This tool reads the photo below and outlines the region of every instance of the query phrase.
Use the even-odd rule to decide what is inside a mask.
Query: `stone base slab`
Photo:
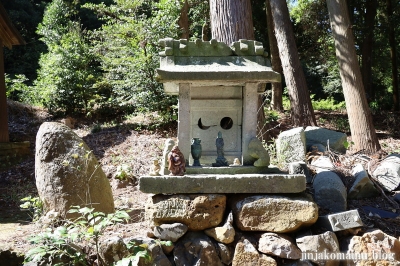
[[[216,174],[203,174],[199,175],[171,176],[142,176],[139,180],[139,190],[145,193],[162,194],[187,193],[272,193],[299,193],[305,191],[306,187],[306,178],[304,175],[274,174],[244,174],[240,175]]]

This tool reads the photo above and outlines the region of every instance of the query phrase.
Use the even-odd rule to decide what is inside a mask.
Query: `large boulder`
[[[400,241],[396,238],[388,235],[378,229],[371,229],[365,233],[361,236],[354,236],[348,239],[346,245],[342,245],[343,251],[346,251],[350,259],[346,261],[345,265],[394,265],[400,265]]]
[[[256,195],[243,198],[239,196],[239,197],[231,200],[231,205],[236,225],[240,230],[247,231],[266,231],[278,233],[283,233],[292,232],[304,226],[308,226],[314,224],[318,218],[318,207],[311,199],[305,196],[300,196],[296,195],[292,196],[270,195]]]
[[[76,217],[77,214],[73,214],[67,213],[71,206],[87,206],[92,207],[97,211],[108,213],[114,212],[114,204],[112,192],[110,184],[106,176],[95,157],[83,140],[73,132],[70,128],[63,124],[54,122],[45,122],[40,126],[36,139],[36,147],[35,168],[36,184],[40,198],[43,202],[45,210],[58,212],[60,216],[69,218]]]
[[[346,151],[345,146],[344,144],[347,139],[347,135],[344,133],[331,130],[323,128],[311,126],[308,126],[305,130],[305,135],[306,139],[307,147],[317,144],[321,144],[325,146],[329,145],[330,149],[332,149],[339,152],[345,153]]]
[[[155,225],[160,225],[164,223],[182,223],[188,226],[188,231],[193,231],[202,230],[217,226],[222,222],[224,213],[226,206],[226,196],[221,194],[178,194],[174,195],[153,195],[146,206],[146,218]]]

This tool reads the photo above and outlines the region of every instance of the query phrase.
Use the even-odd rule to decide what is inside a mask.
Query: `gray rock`
[[[312,200],[304,195],[285,196],[277,195],[255,195],[250,197],[240,196],[231,199],[231,206],[236,226],[241,230],[246,231],[266,231],[278,233],[292,232],[304,226],[308,226],[314,224],[318,218],[318,207]]]
[[[276,141],[277,156],[280,161],[287,163],[299,161],[305,161],[306,149],[306,139],[304,130],[301,126],[300,127],[285,131],[279,134],[278,139],[277,137]]]
[[[146,248],[150,257],[150,261],[148,261],[144,258],[141,257],[137,265],[140,266],[172,266],[171,262],[169,260],[163,251],[163,248],[160,242],[156,240],[150,238],[144,237],[133,237],[131,238],[124,239],[125,244],[126,243],[134,243],[135,246],[140,246],[138,245],[146,244],[147,248]]]
[[[344,144],[347,139],[347,135],[344,133],[313,126],[308,126],[305,130],[305,136],[308,144],[319,143],[325,145],[323,146],[328,146],[329,143],[329,145],[330,149],[340,152],[345,153],[346,151]]]
[[[265,166],[269,166],[270,162],[270,158],[268,153],[266,149],[264,147],[261,141],[257,138],[254,138],[250,140],[248,150],[249,155],[254,158],[257,159],[254,163],[254,166],[259,167]]]
[[[325,253],[340,253],[338,240],[334,232],[325,232],[325,233],[317,235],[310,236],[306,236],[296,239],[297,246],[299,247],[302,252],[302,259],[310,260],[318,265],[325,266],[336,266],[340,264],[340,260],[324,260],[317,256]]]
[[[319,157],[310,164],[314,167],[315,167],[315,171],[318,173],[322,172],[327,171],[333,170],[335,167],[329,157],[325,156],[321,156]]]
[[[400,155],[398,154],[392,154],[383,160],[380,164],[375,170],[372,175],[373,175],[382,187],[385,190],[390,192],[397,189],[399,187],[400,183]]]
[[[36,148],[35,167],[36,185],[38,190],[39,196],[43,202],[45,211],[52,210],[59,213],[63,217],[72,218],[80,215],[75,213],[67,213],[71,206],[90,206],[101,212],[108,213],[114,212],[114,202],[110,184],[106,176],[102,170],[97,160],[86,144],[69,128],[63,124],[52,122],[45,122],[40,126],[36,139]]]
[[[367,172],[361,164],[357,164],[352,170],[352,174],[354,175],[356,179],[353,184],[349,191],[348,195],[348,199],[359,199],[373,197],[379,195],[379,192],[375,187],[373,183],[370,179]]]
[[[264,254],[260,254],[256,249],[251,242],[244,238],[245,239],[242,238],[237,244],[235,248],[234,257],[233,256],[232,266],[251,266],[255,265],[270,266],[276,266],[277,262],[272,258]]]
[[[288,166],[289,174],[300,174],[305,175],[307,184],[308,183],[312,183],[312,177],[306,163],[301,161],[299,162],[290,162]]]
[[[277,256],[281,258],[292,259],[301,259],[301,252],[299,248],[295,245],[293,240],[287,236],[282,234],[270,233],[265,233],[261,235],[258,246],[258,250],[263,253],[270,255]]]
[[[222,263],[226,265],[230,265],[232,262],[234,254],[234,251],[232,247],[219,242],[215,244],[216,248],[217,251]]]
[[[150,200],[146,206],[145,215],[147,220],[151,221],[155,225],[160,225],[166,223],[182,223],[188,226],[189,231],[203,230],[217,226],[222,222],[224,213],[226,206],[226,196],[221,194],[189,194],[185,195],[179,194],[174,195],[154,195]]]
[[[324,171],[317,174],[314,179],[313,185],[315,193],[315,200],[318,205],[322,208],[329,210],[332,212],[339,212],[346,211],[347,207],[347,193],[346,188],[340,178],[336,173],[329,171]]]
[[[109,238],[102,241],[101,242],[99,250],[99,254],[106,264],[107,265],[111,265],[115,262],[116,262],[129,255],[129,251],[128,251],[127,247],[122,238],[115,236],[110,238]]]
[[[172,224],[163,224],[159,226],[155,226],[153,232],[155,237],[160,239],[163,240],[175,242],[187,232],[188,228],[187,226],[181,223],[174,223]]]
[[[222,266],[223,265],[216,249],[210,238],[201,232],[188,232],[185,236],[180,239],[176,244],[173,253],[176,266],[197,265]]]
[[[363,225],[363,223],[358,212],[358,210],[349,210],[351,211],[342,212],[319,217],[318,222],[320,224],[325,228],[331,231],[342,231],[348,229],[356,228],[364,226]]]

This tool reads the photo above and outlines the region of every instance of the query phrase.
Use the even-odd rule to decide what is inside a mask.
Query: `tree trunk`
[[[251,7],[251,0],[210,0],[210,12],[211,28],[212,38],[225,43],[229,45],[233,42],[242,39],[254,40],[254,32]]]
[[[279,52],[276,38],[274,32],[274,28],[270,4],[270,0],[266,0],[267,24],[268,35],[269,41],[271,61],[272,69],[276,72],[282,75],[283,71],[281,61],[279,57]],[[271,83],[272,97],[271,101],[271,105],[272,109],[278,111],[283,112],[282,97],[282,83],[280,82],[278,83]]]
[[[301,66],[294,37],[293,31],[290,20],[288,8],[285,0],[270,0],[271,9],[276,39],[278,44],[279,54],[282,63],[286,84],[288,88],[291,105],[291,115],[293,124],[298,127],[303,126],[315,126],[317,125],[312,105],[303,70]]]
[[[393,24],[393,11],[392,2],[391,0],[387,0],[387,9],[388,29],[390,50],[391,62],[392,78],[393,96],[394,110],[398,111],[400,107],[399,96],[398,72],[397,63],[397,52],[396,45],[395,32]]]
[[[0,54],[0,143],[5,142],[9,142],[8,120],[7,104],[6,93],[5,83],[4,70],[4,57],[3,44],[0,40],[0,45],[1,49]]]
[[[349,18],[346,1],[326,0],[327,3],[332,31],[335,41],[336,55],[338,60],[343,89],[352,137],[355,144],[354,148],[357,150],[365,150],[371,152],[376,152],[381,148],[373,125],[371,113],[367,102],[365,92],[363,86],[361,74],[356,55],[354,39]]]
[[[243,39],[254,40],[254,32],[252,15],[251,4],[251,0],[239,0],[235,1],[229,0],[210,0],[210,12],[211,30],[212,38],[225,43],[229,45],[233,42]],[[267,138],[267,130],[264,126],[265,120],[265,114],[264,112],[262,95],[260,95],[258,100],[257,127],[257,136],[261,139]]]
[[[372,61],[371,63],[373,49],[374,33],[373,35],[375,21],[375,17],[377,13],[377,0],[370,0],[366,2],[365,25],[365,36],[363,40],[361,52],[362,54],[362,61],[361,65],[362,65],[361,69],[364,87],[365,91],[367,94],[367,99],[374,99],[374,93],[372,85]]]
[[[185,0],[182,7],[180,14],[179,21],[178,19],[178,24],[181,30],[181,34],[180,38],[183,39],[189,39],[189,19],[188,15],[189,11],[189,5],[187,0]]]

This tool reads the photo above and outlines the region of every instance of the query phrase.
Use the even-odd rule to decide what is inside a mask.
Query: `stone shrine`
[[[200,40],[192,41],[167,38],[160,40],[160,45],[165,49],[161,53],[160,67],[157,71],[158,81],[163,83],[166,94],[178,95],[179,99],[178,112],[178,145],[185,158],[189,159],[189,164],[194,163],[190,153],[191,138],[200,138],[202,142],[202,152],[201,163],[209,165],[215,162],[216,154],[215,139],[221,131],[225,142],[224,150],[226,158],[231,165],[235,158],[240,158],[243,165],[251,165],[255,161],[247,152],[249,141],[256,136],[258,103],[258,94],[263,93],[266,83],[275,82],[280,82],[280,75],[272,70],[261,42],[243,40],[233,43],[231,47],[214,39],[208,42],[204,42]]]

